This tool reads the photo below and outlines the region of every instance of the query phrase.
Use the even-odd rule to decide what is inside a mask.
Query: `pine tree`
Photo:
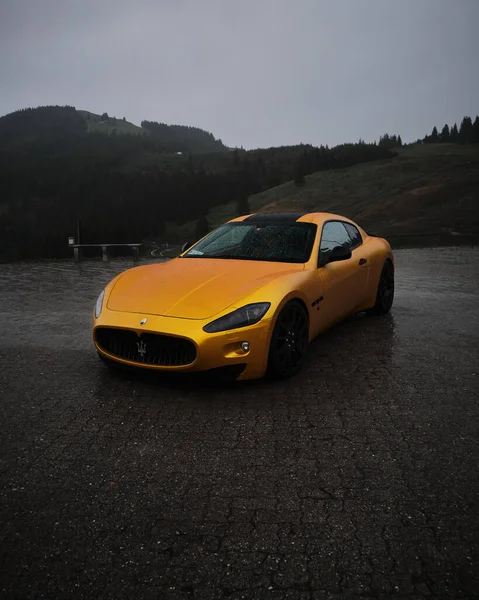
[[[446,143],[450,141],[450,133],[449,126],[446,124],[443,128],[440,135],[440,141],[444,143]]]
[[[463,118],[459,132],[459,136],[461,143],[465,144],[466,143],[472,143],[474,131],[473,126],[472,119],[467,116]]]
[[[402,144],[401,136],[396,134],[391,135],[386,133],[380,137],[379,141],[378,146],[388,149],[392,149],[398,146],[401,146]]]
[[[436,126],[434,126],[430,138],[430,143],[437,143],[440,141],[439,138],[438,132]]]
[[[451,142],[456,143],[459,141],[459,134],[457,124],[455,123],[451,129],[450,136],[450,138]]]
[[[389,134],[385,133],[387,134],[381,135],[379,141],[378,146],[383,147],[390,147],[391,140]]]
[[[476,116],[475,120],[473,124],[473,133],[472,142],[475,143],[479,143],[479,116]]]

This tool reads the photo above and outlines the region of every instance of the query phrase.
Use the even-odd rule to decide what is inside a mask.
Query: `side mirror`
[[[325,258],[322,262],[321,266],[325,266],[327,264],[332,262],[343,261],[350,259],[352,257],[352,253],[350,249],[340,246],[335,246],[331,251],[329,255],[325,257]]]
[[[186,242],[182,245],[181,249],[181,253],[183,253],[190,248],[193,244],[190,242]]]

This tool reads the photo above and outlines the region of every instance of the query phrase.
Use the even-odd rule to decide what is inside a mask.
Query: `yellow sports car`
[[[394,293],[394,261],[391,247],[386,240],[370,235],[349,219],[334,214],[289,212],[285,213],[259,213],[234,219],[216,229],[193,245],[185,244],[179,257],[166,262],[135,267],[120,274],[102,291],[94,307],[93,322],[93,339],[99,354],[106,362],[169,372],[192,372],[203,371],[226,372],[234,379],[253,379],[269,374],[281,378],[290,377],[298,372],[303,362],[309,341],[339,321],[356,312],[365,311],[375,314],[387,313],[392,305]]]

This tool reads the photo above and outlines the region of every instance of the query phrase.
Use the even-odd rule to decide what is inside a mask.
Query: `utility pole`
[[[76,243],[79,244],[81,243],[81,222],[79,219],[77,222],[77,239]]]

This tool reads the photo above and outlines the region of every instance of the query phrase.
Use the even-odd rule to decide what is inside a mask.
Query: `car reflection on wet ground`
[[[479,596],[478,500],[479,492],[478,308],[479,252],[473,248],[397,250],[396,299],[391,314],[377,319],[357,315],[314,341],[303,373],[285,382],[258,382],[224,387],[167,381],[154,375],[110,373],[97,358],[90,335],[91,309],[100,290],[116,273],[132,265],[127,261],[73,263],[69,262],[0,264],[0,388],[1,406],[0,461],[0,596],[8,598],[296,598],[419,597],[470,598]]]

